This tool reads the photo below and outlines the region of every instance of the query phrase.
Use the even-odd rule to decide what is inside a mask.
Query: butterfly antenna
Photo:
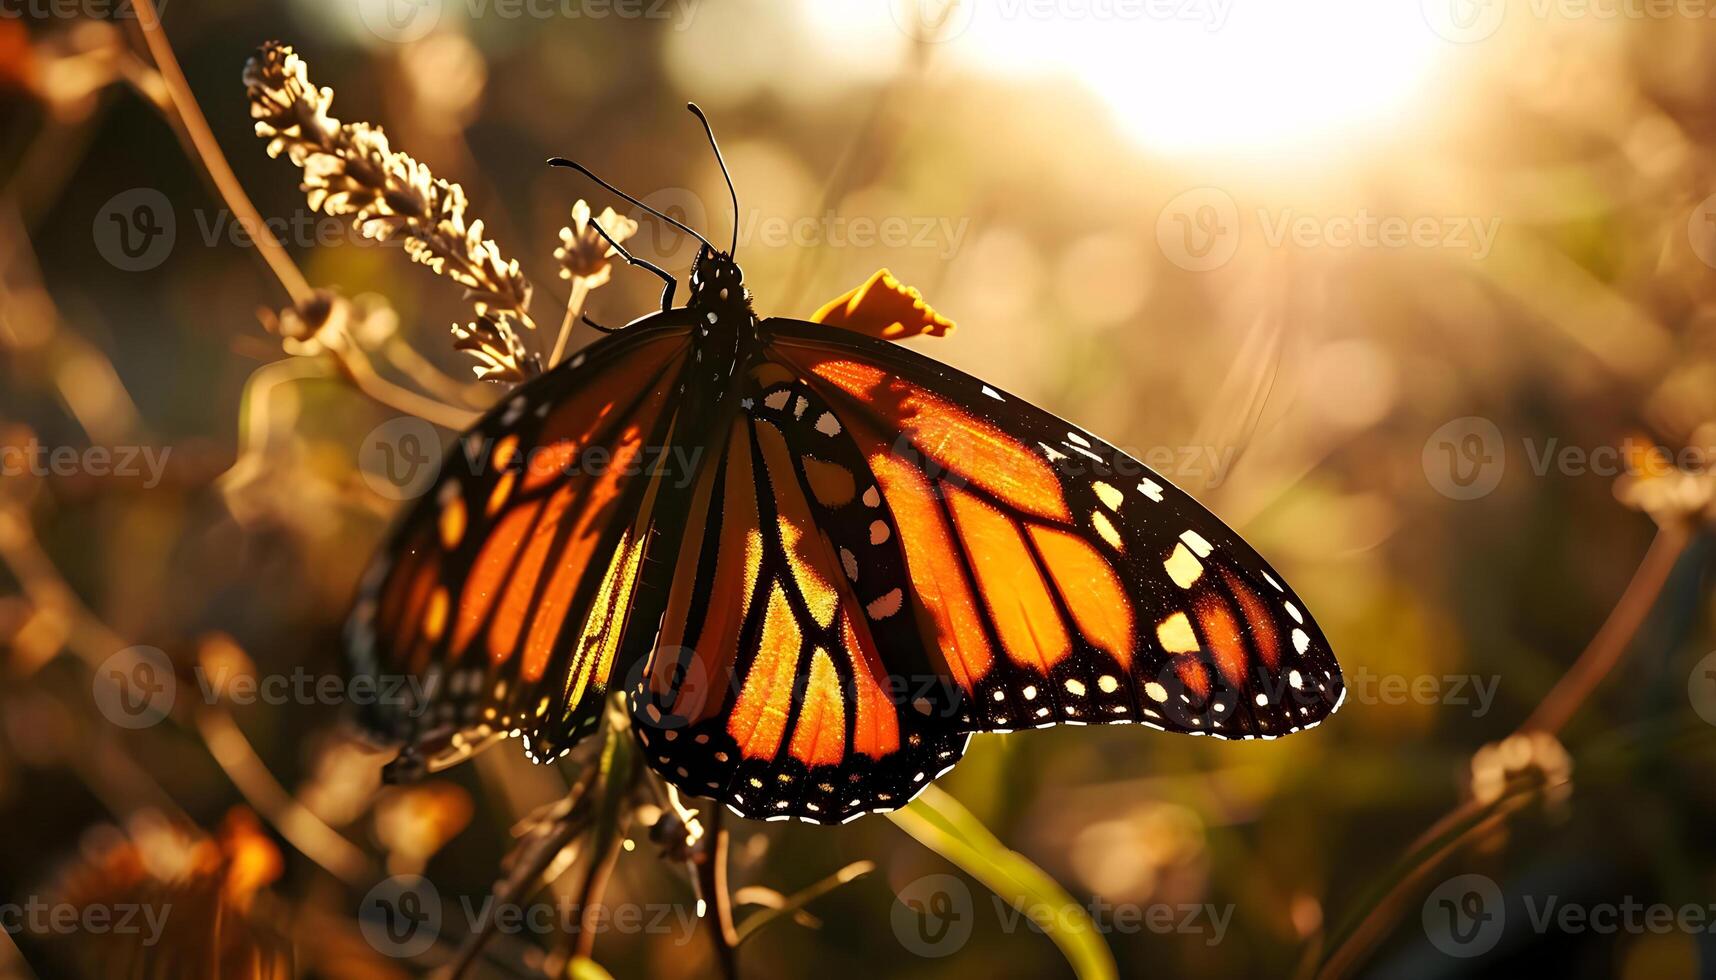
[[[606,189],[650,214],[656,216],[700,241],[712,251],[716,251],[715,247],[703,236],[685,224],[661,212],[626,193],[604,180],[582,165],[565,158],[555,157],[547,161],[551,165],[574,169]]]
[[[703,125],[728,187],[732,201],[734,220],[732,243],[729,255],[736,254],[739,219],[739,209],[736,191],[710,123],[703,111],[694,103],[688,103],[687,107],[699,120]]]

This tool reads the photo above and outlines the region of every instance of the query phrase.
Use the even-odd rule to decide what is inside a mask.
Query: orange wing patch
[[[1252,638],[1266,667],[1272,672],[1278,669],[1280,658],[1280,645],[1278,631],[1265,603],[1240,577],[1223,568],[1222,577],[1238,602],[1246,624],[1250,627]]]
[[[1058,612],[1017,525],[994,507],[959,489],[942,484],[957,526],[969,554],[984,556],[976,565],[978,579],[997,629],[1010,657],[1018,664],[1038,669],[1045,675],[1070,653],[1070,640]]]
[[[781,587],[777,584],[771,591],[767,603],[759,649],[728,720],[728,730],[744,755],[750,758],[770,759],[776,755],[785,731],[802,635]]]
[[[849,361],[830,359],[813,365],[812,372],[859,400],[887,424],[908,435],[916,447],[941,467],[954,471],[1014,507],[1033,515],[1063,520],[1071,517],[1060,483],[1052,467],[1025,444],[956,405],[872,367]]]
[[[482,626],[498,592],[512,568],[514,559],[522,547],[541,507],[541,503],[531,503],[515,509],[500,521],[484,543],[473,565],[460,598],[458,618],[451,653],[455,661]]]
[[[1216,665],[1229,682],[1237,686],[1244,682],[1247,652],[1239,623],[1224,600],[1217,594],[1210,592],[1199,597],[1194,606],[1202,631],[1207,639]]]
[[[840,681],[828,652],[819,646],[813,653],[806,690],[789,748],[792,755],[808,765],[837,765],[843,760],[845,739],[844,712]]]
[[[874,453],[868,461],[886,494],[898,526],[909,574],[918,599],[934,620],[940,648],[953,676],[968,695],[976,692],[976,682],[988,674],[993,656],[976,604],[951,541],[951,534],[926,481],[915,469],[886,453]]]
[[[905,285],[884,268],[876,272],[864,283],[823,306],[810,317],[812,322],[827,324],[886,340],[898,340],[918,336],[946,336],[956,325],[929,306],[917,289]]]
[[[1091,643],[1109,653],[1123,670],[1130,669],[1134,648],[1134,623],[1131,604],[1118,577],[1111,566],[1095,549],[1073,534],[1032,524],[1028,530],[1079,629]]]
[[[899,750],[899,722],[894,706],[889,700],[878,679],[884,675],[879,656],[871,643],[862,644],[849,616],[843,616],[841,633],[844,648],[850,660],[855,692],[855,712],[853,742],[854,751],[877,759]]]

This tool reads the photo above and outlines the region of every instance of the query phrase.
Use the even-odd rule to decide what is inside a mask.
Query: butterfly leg
[[[581,318],[583,323],[587,326],[599,332],[606,334],[611,334],[620,332],[622,328],[613,328],[605,326],[596,322],[586,315]]]

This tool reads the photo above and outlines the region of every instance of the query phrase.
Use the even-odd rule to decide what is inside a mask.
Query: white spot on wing
[[[1205,539],[1195,531],[1189,529],[1180,534],[1180,539],[1200,557],[1207,557],[1213,552],[1213,546]]]

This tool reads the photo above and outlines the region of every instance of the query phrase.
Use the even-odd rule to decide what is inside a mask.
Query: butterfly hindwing
[[[859,447],[837,427],[816,392],[778,363],[748,364],[739,410],[729,415],[717,465],[705,469],[693,491],[688,526],[655,650],[629,690],[634,725],[651,767],[690,793],[718,798],[748,817],[836,822],[864,812],[897,808],[957,761],[968,737],[951,722],[963,702],[938,671],[905,602],[906,577],[890,518]]]
[[[687,327],[668,317],[601,342],[513,394],[450,447],[432,489],[414,504],[364,581],[347,630],[353,672],[376,677],[381,690],[423,691],[423,699],[379,700],[361,720],[378,737],[406,744],[401,770],[439,766],[493,735],[520,734],[538,762],[555,758],[595,724],[642,565],[653,486],[646,454],[669,443],[691,344]],[[415,683],[389,684],[399,676]]]
[[[916,617],[971,706],[957,720],[965,731],[997,731],[1062,723],[1137,722],[1162,729],[1231,738],[1270,738],[1313,726],[1336,708],[1345,693],[1339,669],[1323,635],[1296,596],[1253,549],[1188,495],[1122,451],[1024,402],[902,347],[825,325],[775,319],[763,322],[771,355],[806,380],[860,445],[900,531]]]

